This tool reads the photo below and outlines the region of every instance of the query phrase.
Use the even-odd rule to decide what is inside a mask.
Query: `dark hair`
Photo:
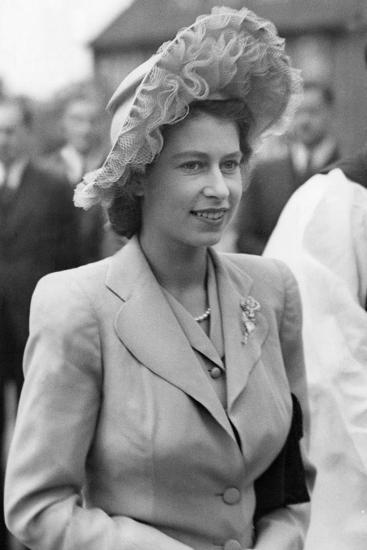
[[[315,90],[319,92],[325,104],[329,106],[333,105],[335,101],[335,95],[333,90],[330,86],[323,82],[317,81],[305,81],[303,87],[305,92],[309,90]]]
[[[238,127],[239,133],[240,148],[246,161],[251,155],[252,149],[248,139],[249,132],[253,123],[253,118],[252,114],[247,106],[241,99],[235,99],[220,100],[216,99],[210,100],[200,100],[192,102],[189,106],[187,115],[184,120],[190,117],[196,117],[203,113],[208,114],[220,119],[234,121]],[[133,191],[134,183],[138,174],[131,170],[126,186],[120,188],[107,212],[113,230],[118,234],[129,238],[141,230],[141,197],[136,196]],[[170,129],[176,123],[164,125],[160,129],[164,142]],[[146,166],[145,170],[154,164],[154,159],[151,164]]]
[[[34,118],[33,113],[29,104],[27,100],[23,98],[19,97],[7,96],[0,97],[0,106],[12,106],[16,108],[21,112],[22,122],[25,127],[29,129],[32,127]]]
[[[201,114],[207,114],[220,119],[232,121],[238,126],[239,133],[240,147],[242,153],[247,160],[250,157],[252,149],[248,140],[249,131],[253,123],[253,116],[246,104],[241,99],[233,98],[234,99],[221,100],[217,99],[199,100],[193,101],[189,106],[187,117],[194,118]],[[166,125],[161,128],[163,139],[173,125]]]

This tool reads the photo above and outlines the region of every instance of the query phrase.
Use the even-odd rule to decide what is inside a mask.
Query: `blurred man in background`
[[[251,183],[249,189],[244,193],[235,224],[237,235],[236,249],[240,252],[261,254],[285,204],[294,191],[308,179],[327,165],[337,160],[339,156],[339,151],[332,129],[332,120],[334,97],[330,88],[319,83],[309,82],[304,85],[304,97],[295,115],[292,135],[285,147],[283,156],[275,158],[269,158],[259,161],[254,167],[251,174]]]
[[[85,173],[99,168],[104,159],[105,149],[102,140],[103,133],[101,125],[101,105],[99,100],[96,96],[84,94],[70,97],[64,105],[61,121],[64,145],[44,159],[44,165],[47,169],[67,178],[72,190],[81,180]],[[96,206],[87,211],[76,209],[76,215],[78,219],[80,236],[79,265],[99,260],[105,254],[103,250],[105,233],[104,229],[105,219],[100,207]]]
[[[0,455],[4,459],[5,399],[5,388],[12,384],[19,396],[22,384],[22,357],[28,334],[28,321],[31,296],[38,280],[47,273],[75,266],[78,246],[78,232],[75,214],[71,199],[71,190],[66,181],[46,172],[29,159],[28,152],[30,150],[32,115],[25,104],[14,98],[2,97],[0,101]],[[0,518],[0,550],[7,550],[7,535],[2,512]],[[2,471],[1,482],[0,500],[2,508]]]
[[[53,154],[52,158],[55,162],[54,167],[67,176],[68,180],[73,184],[80,182],[84,174],[99,167],[103,161],[105,152],[102,147],[101,106],[98,99],[92,96],[80,95],[81,96],[70,97],[65,103],[61,121],[65,142],[63,146]]]

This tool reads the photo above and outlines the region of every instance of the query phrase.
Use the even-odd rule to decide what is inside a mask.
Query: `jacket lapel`
[[[233,431],[223,408],[209,382],[189,343],[169,305],[140,247],[138,240],[135,236],[112,258],[106,281],[107,287],[121,298],[123,303],[115,319],[115,330],[120,340],[138,361],[203,405],[233,438]]]
[[[241,302],[249,297],[253,282],[251,278],[233,262],[227,259],[224,254],[219,261],[216,253],[212,251],[214,262],[216,267],[219,297],[221,309],[224,339],[227,386],[227,395],[228,413],[230,414],[236,400],[245,388],[251,371],[260,358],[262,345],[268,333],[268,324],[265,317],[261,314],[261,310],[256,312],[256,327],[245,344],[243,334],[243,323],[241,317]],[[256,299],[260,302],[259,296],[252,296]]]

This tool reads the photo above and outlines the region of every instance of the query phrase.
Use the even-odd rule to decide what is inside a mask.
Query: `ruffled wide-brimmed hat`
[[[301,91],[301,80],[299,71],[291,67],[289,58],[284,52],[284,40],[278,36],[275,26],[246,8],[238,10],[218,6],[212,10],[211,14],[199,16],[192,25],[179,31],[174,39],[163,44],[153,56],[130,73],[122,82],[113,95],[108,105],[113,114],[111,133],[113,146],[101,168],[87,174],[76,189],[74,199],[75,205],[86,209],[99,201],[108,207],[127,182],[132,172],[142,171],[162,149],[163,143],[160,127],[180,121],[187,115],[190,103],[197,100],[204,100],[219,94],[226,98],[240,98],[246,103],[253,117],[249,138],[252,145],[261,137],[270,133],[281,133],[294,108]]]

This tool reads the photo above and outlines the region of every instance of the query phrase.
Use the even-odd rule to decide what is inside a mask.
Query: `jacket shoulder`
[[[266,280],[271,280],[273,281],[280,278],[280,272],[283,268],[288,269],[283,262],[272,258],[266,258],[262,256],[249,254],[228,253],[220,254],[221,259],[225,265],[229,268],[233,267],[245,273],[255,280],[261,279]]]
[[[298,293],[298,285],[293,273],[287,265],[282,261],[277,259],[254,255],[246,254],[225,253],[220,255],[221,260],[229,273],[232,280],[238,288],[241,288],[244,277],[250,277],[252,283],[251,294],[256,298],[262,299],[271,309],[282,309],[288,296]]]
[[[110,262],[110,257],[102,260],[78,267],[48,274],[41,278],[37,285],[33,298],[45,298],[49,303],[52,302],[56,307],[58,303],[69,300],[77,295],[84,298],[92,303],[96,302],[100,299],[108,267]]]

